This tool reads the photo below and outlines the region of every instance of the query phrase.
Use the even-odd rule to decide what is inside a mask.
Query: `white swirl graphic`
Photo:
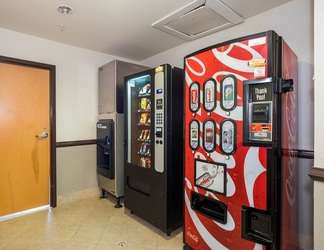
[[[202,61],[195,57],[191,57],[187,59],[186,62],[186,67],[194,74],[198,76],[203,76],[205,74],[206,70],[205,66]],[[188,60],[192,60],[197,62],[201,67],[202,72],[201,70],[201,72],[194,71],[190,66],[188,62]]]
[[[259,153],[259,148],[257,147],[250,147],[249,151],[247,152],[246,157],[244,163],[244,174],[245,186],[249,202],[249,207],[254,207],[253,192],[253,188],[256,180],[259,175],[265,171],[266,171],[264,167],[262,165],[259,160],[259,156],[258,151]]]
[[[233,196],[234,195],[236,191],[236,187],[234,182],[230,174],[228,172],[227,174],[227,184],[226,188],[227,188],[226,192],[226,196],[229,197]]]
[[[216,72],[215,72],[213,76],[212,77],[212,78],[217,79],[217,77],[221,75],[222,76],[228,75],[229,74],[233,75],[238,79],[242,81],[246,80],[248,79],[240,75],[233,72],[225,71],[218,71]]]
[[[254,249],[252,250],[262,250],[263,248],[264,247],[260,244],[257,244],[256,242]]]
[[[210,155],[210,156],[213,160],[215,162],[226,164],[227,169],[232,169],[234,168],[236,163],[234,158],[231,154],[229,157],[229,159],[225,159],[225,156],[221,154],[220,155],[217,151],[213,151]],[[217,135],[217,138],[219,142],[219,135]]]
[[[188,179],[186,178],[185,177],[185,182],[189,190],[190,189],[191,190],[192,189],[192,185]]]
[[[259,53],[252,48],[244,44],[240,43],[233,43],[231,44],[230,44],[227,50],[222,52],[217,50],[216,48],[211,50],[216,58],[223,64],[236,70],[238,70],[242,72],[254,72],[254,68],[247,65],[250,60],[263,58]],[[234,46],[238,46],[245,50],[246,50],[251,53],[252,57],[251,59],[247,60],[241,60],[227,55],[232,50]]]
[[[206,160],[206,158],[202,153],[198,152],[197,151],[194,155],[194,158],[197,159]]]

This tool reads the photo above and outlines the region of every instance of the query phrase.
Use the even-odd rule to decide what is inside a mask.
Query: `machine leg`
[[[113,207],[118,208],[124,207],[120,204],[120,197],[117,197],[117,204]]]
[[[102,191],[102,196],[99,197],[101,198],[105,198],[105,192],[107,192],[103,189],[101,189]]]

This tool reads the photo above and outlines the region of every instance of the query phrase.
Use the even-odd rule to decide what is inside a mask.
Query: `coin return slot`
[[[220,201],[212,199],[194,192],[192,192],[191,195],[191,208],[201,214],[211,219],[219,222],[223,224],[227,224],[227,205],[224,203]]]

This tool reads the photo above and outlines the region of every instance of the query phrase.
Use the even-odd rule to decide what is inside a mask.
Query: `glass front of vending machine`
[[[148,73],[147,75],[142,75],[137,78],[132,79],[128,81],[127,89],[126,93],[128,94],[127,99],[127,110],[129,111],[127,114],[126,121],[128,125],[127,128],[127,139],[126,143],[127,147],[127,152],[126,161],[133,166],[138,166],[144,168],[151,168],[151,152],[150,148],[151,144],[151,77]]]

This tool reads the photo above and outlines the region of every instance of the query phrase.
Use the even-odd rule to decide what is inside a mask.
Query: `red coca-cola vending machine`
[[[201,50],[184,57],[185,77],[185,148],[184,227],[183,231],[184,249],[205,250],[211,249],[215,250],[228,249],[260,250],[297,249],[297,157],[296,153],[297,145],[297,57],[284,40],[272,30],[221,43]]]

